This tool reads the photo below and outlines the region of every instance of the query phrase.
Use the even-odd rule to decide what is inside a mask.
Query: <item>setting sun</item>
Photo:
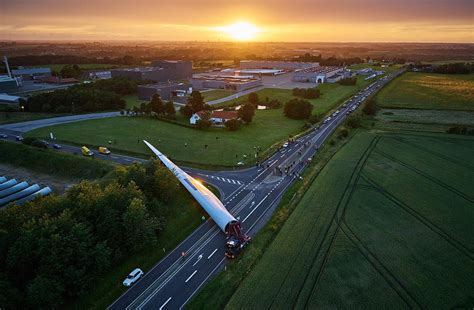
[[[246,22],[238,22],[233,24],[217,28],[218,31],[225,33],[235,40],[242,41],[246,41],[254,39],[260,31],[256,26],[250,23]]]

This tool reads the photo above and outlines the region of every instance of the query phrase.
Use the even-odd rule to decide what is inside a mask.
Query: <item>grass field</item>
[[[375,98],[378,104],[383,107],[392,108],[431,109],[456,110],[465,110],[474,111],[474,74],[464,75],[451,75],[420,73],[416,73],[408,72],[397,78],[385,87],[381,91]]]
[[[47,137],[52,130],[58,140],[94,146],[104,145],[110,140],[116,142],[110,146],[112,152],[119,150],[142,154],[148,156],[152,154],[141,140],[146,139],[164,153],[181,163],[188,162],[220,166],[233,166],[239,161],[247,162],[242,155],[247,154],[247,161],[254,161],[254,146],[260,146],[263,151],[279,141],[287,139],[289,135],[298,133],[301,129],[304,122],[302,121],[288,119],[283,116],[282,109],[274,110],[257,111],[253,121],[250,125],[244,125],[240,130],[232,132],[221,128],[216,128],[204,131],[152,119],[129,117],[122,117],[85,121],[42,128],[29,132],[26,136]],[[208,149],[204,148],[207,143]]]
[[[215,89],[216,90],[202,91],[201,93],[204,98],[204,101],[207,102],[223,98],[229,96],[233,94],[233,92],[225,90]]]
[[[474,168],[474,139],[441,134],[416,134],[365,132],[356,135],[323,169],[261,259],[244,280],[227,305],[227,309],[306,308],[433,308],[472,307],[474,244],[474,208],[473,172]]]

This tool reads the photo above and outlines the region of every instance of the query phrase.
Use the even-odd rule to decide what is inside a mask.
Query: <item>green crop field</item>
[[[474,126],[474,111],[460,111],[438,110],[401,109],[381,109],[376,116],[376,120],[384,122],[413,123],[428,124],[462,125]]]
[[[451,75],[408,72],[397,78],[385,87],[380,92],[375,98],[378,104],[383,107],[394,108],[429,109],[464,110],[474,111],[474,74],[460,75]]]
[[[439,134],[421,134],[387,133],[376,131],[356,134],[348,144],[339,151],[320,173],[260,260],[243,281],[226,306],[230,309],[347,308],[472,308],[474,285],[474,227],[471,222],[474,217],[474,138]]]
[[[233,92],[225,90],[217,89],[216,90],[202,91],[201,93],[204,98],[205,101],[207,102],[219,99],[224,98],[233,94]]]
[[[136,117],[120,117],[78,122],[42,128],[29,132],[26,136],[47,137],[52,130],[58,140],[93,146],[106,145],[109,140],[114,142],[110,148],[113,152],[118,150],[142,154],[147,156],[152,155],[142,141],[144,138],[173,159],[178,161],[220,166],[231,166],[240,161],[253,161],[255,155],[254,146],[259,146],[263,151],[280,141],[287,139],[290,135],[298,133],[305,122],[297,120],[290,120],[283,116],[282,109],[273,110],[257,111],[253,121],[250,125],[244,125],[239,131],[229,131],[223,128],[214,128],[204,131],[152,119]],[[245,160],[244,154],[248,155]]]

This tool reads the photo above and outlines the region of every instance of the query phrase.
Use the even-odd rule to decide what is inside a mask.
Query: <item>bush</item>
[[[377,111],[377,107],[375,102],[374,100],[370,98],[370,99],[366,101],[362,110],[364,114],[371,116],[373,116],[375,115]]]
[[[187,105],[180,107],[180,113],[185,117],[189,119],[193,114],[193,110],[192,110],[191,106]]]
[[[449,134],[468,135],[474,135],[474,128],[471,128],[471,129],[465,126],[455,126],[448,128],[446,132]]]
[[[201,119],[196,122],[196,128],[197,128],[201,130],[205,130],[211,127],[212,126],[212,122],[209,120]]]
[[[308,120],[309,123],[311,124],[315,124],[321,121],[322,117],[321,115],[311,115]]]
[[[48,147],[47,143],[45,141],[30,137],[25,137],[22,142],[23,144],[31,146],[40,148],[47,149]]]
[[[348,127],[353,128],[359,128],[361,124],[361,121],[360,117],[353,115],[352,115],[347,119],[346,123]]]
[[[349,133],[349,131],[345,128],[341,128],[338,133],[338,138],[341,139],[348,137]]]
[[[311,116],[312,108],[313,110],[313,105],[309,102],[305,100],[299,99],[292,99],[286,103],[284,109],[284,113],[288,118],[297,119],[307,119]]]
[[[292,90],[292,94],[297,97],[300,97],[306,99],[315,99],[320,97],[320,90],[317,88],[311,88],[305,89],[295,88]]]
[[[357,77],[347,77],[349,78],[345,78],[338,81],[337,83],[341,85],[346,85],[350,86],[352,85],[356,85],[357,81]]]
[[[228,130],[232,131],[236,131],[237,130],[241,127],[242,123],[242,121],[235,119],[231,119],[225,122],[225,126]]]

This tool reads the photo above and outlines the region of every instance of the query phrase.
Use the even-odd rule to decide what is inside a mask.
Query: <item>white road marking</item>
[[[200,254],[197,260],[192,266],[194,267],[202,258],[202,254]]]
[[[185,283],[187,283],[197,272],[197,270],[196,270],[186,279]]]
[[[169,297],[165,302],[166,303],[163,303],[159,309],[160,310],[162,310],[166,305],[172,298],[173,297]]]
[[[207,259],[209,259],[216,253],[217,249],[217,247],[208,257]]]

